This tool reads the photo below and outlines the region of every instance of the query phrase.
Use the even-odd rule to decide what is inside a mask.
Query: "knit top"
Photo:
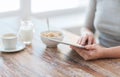
[[[97,31],[99,35],[99,43],[103,46],[108,47],[119,46],[120,44],[120,0],[90,0],[90,4],[89,5],[86,19],[85,24],[85,26],[94,32]]]

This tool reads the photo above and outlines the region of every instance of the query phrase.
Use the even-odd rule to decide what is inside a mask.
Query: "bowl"
[[[57,46],[59,43],[52,41],[47,38],[49,38],[57,40],[62,41],[64,37],[63,38],[63,33],[59,31],[44,31],[46,32],[42,32],[40,35],[42,42],[48,47],[57,47]]]

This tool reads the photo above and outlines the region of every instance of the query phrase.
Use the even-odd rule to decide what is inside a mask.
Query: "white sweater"
[[[99,37],[100,44],[106,47],[119,46],[120,46],[120,0],[90,0],[90,4],[88,9],[87,18],[85,24],[85,26],[93,31],[93,32],[96,31],[100,34]]]

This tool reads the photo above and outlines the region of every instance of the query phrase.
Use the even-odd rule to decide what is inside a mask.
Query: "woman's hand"
[[[88,45],[95,44],[95,40],[94,35],[92,32],[88,31],[81,31],[81,36],[77,43],[81,45]]]
[[[85,48],[87,49],[82,49],[72,46],[70,47],[74,50],[82,57],[86,60],[91,60],[100,58],[104,58],[105,56],[104,52],[107,51],[107,48],[99,46],[98,44],[95,44],[91,45],[86,45]]]

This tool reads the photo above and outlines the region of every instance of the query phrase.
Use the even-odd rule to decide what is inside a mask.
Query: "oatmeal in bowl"
[[[49,40],[49,39],[53,39],[61,41],[63,40],[63,33],[59,31],[44,31],[46,32],[42,32],[40,35],[42,42],[48,47],[57,47],[57,46],[59,43]]]

